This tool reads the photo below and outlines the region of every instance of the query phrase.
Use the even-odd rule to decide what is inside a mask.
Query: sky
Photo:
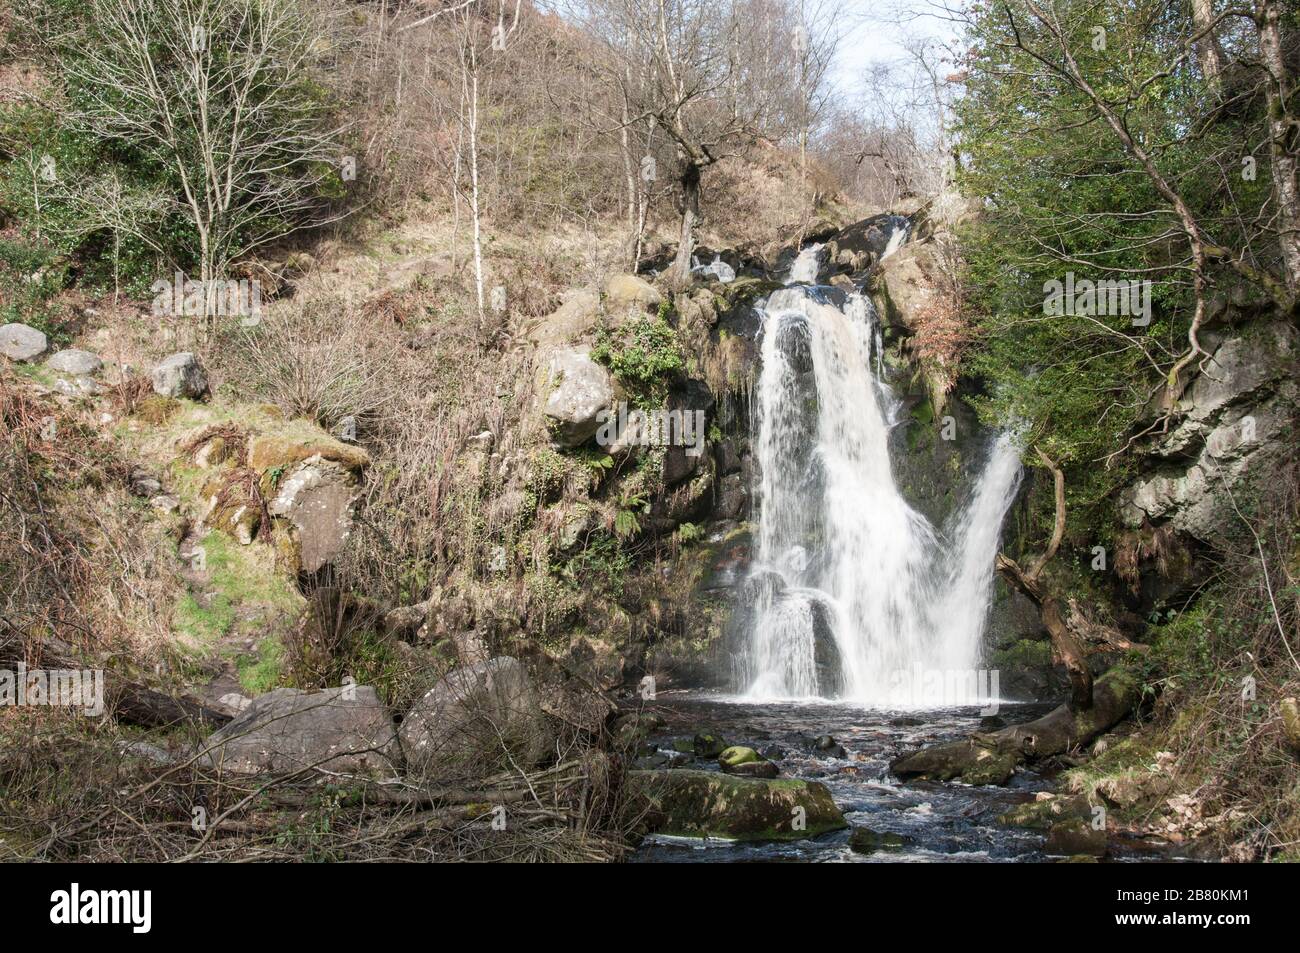
[[[833,80],[840,89],[849,90],[857,88],[862,74],[873,63],[895,63],[905,61],[907,53],[903,45],[909,36],[925,36],[949,40],[955,32],[951,24],[927,12],[936,8],[926,0],[847,0],[845,18],[851,24],[840,47],[837,61],[832,71]]]

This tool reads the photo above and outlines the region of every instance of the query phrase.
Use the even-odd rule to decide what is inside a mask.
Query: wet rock
[[[588,347],[563,349],[553,354],[548,363],[547,380],[550,390],[544,405],[544,412],[554,443],[569,448],[580,446],[595,436],[601,425],[602,411],[608,411],[614,403],[613,382],[608,371],[591,359]]]
[[[697,733],[692,740],[692,750],[695,756],[702,758],[716,759],[729,747],[726,741],[718,734],[708,731]]]
[[[1049,854],[1071,856],[1082,855],[1101,857],[1107,853],[1107,842],[1104,830],[1094,830],[1091,825],[1081,820],[1067,820],[1051,825],[1043,851]]]
[[[724,765],[721,770],[728,775],[740,777],[771,779],[776,778],[781,774],[777,765],[769,761],[761,759],[728,766]]]
[[[990,731],[1006,727],[1006,720],[996,715],[987,716],[980,718],[979,727],[981,731]]]
[[[152,370],[151,379],[154,392],[164,397],[197,399],[203,396],[209,389],[209,382],[206,371],[195,354],[188,352],[180,352],[167,357]]]
[[[284,687],[259,696],[237,717],[208,738],[200,760],[216,769],[241,773],[287,772],[316,767],[338,772],[393,776],[400,756],[393,719],[371,686],[346,686],[319,691],[304,691]]]
[[[45,333],[20,323],[9,323],[0,327],[0,354],[12,361],[18,362],[33,361],[47,350],[48,342]]]
[[[745,841],[774,841],[804,839],[848,826],[824,784],[791,779],[769,780],[735,777],[723,774],[693,770],[631,772],[630,779],[647,806],[647,825],[652,832],[678,836],[702,838],[718,837]]]
[[[890,724],[896,727],[914,727],[923,725],[924,723],[921,719],[908,716],[891,719]]]
[[[847,758],[847,751],[831,735],[823,735],[817,737],[814,742],[814,748],[825,756],[840,759]]]
[[[46,366],[56,372],[73,376],[91,376],[99,373],[103,368],[103,361],[96,355],[87,351],[75,349],[65,349],[54,354],[46,362]]]
[[[861,826],[854,826],[851,831],[849,845],[854,852],[869,854],[884,851],[900,851],[911,845],[911,838],[899,833],[877,831]]]
[[[785,756],[785,750],[778,746],[772,745],[764,748],[759,752],[764,759],[775,761],[782,760]]]

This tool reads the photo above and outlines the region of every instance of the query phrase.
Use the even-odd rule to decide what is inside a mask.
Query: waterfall
[[[815,280],[819,246],[810,246],[795,259],[787,284],[765,301],[753,444],[759,465],[755,557],[750,575],[753,621],[739,667],[747,695],[755,699],[841,697],[862,703],[901,707],[974,703],[977,692],[925,681],[928,676],[972,675],[978,665],[1001,523],[1019,482],[1019,458],[1010,435],[997,439],[968,502],[942,534],[908,504],[895,482],[888,435],[899,405],[882,377],[881,342],[874,309],[868,299],[854,293],[840,305],[823,289],[794,283]]]

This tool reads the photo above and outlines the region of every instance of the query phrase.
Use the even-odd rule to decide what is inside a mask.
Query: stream
[[[889,762],[901,753],[924,744],[953,740],[979,727],[980,710],[972,707],[921,711],[890,711],[829,702],[751,702],[713,694],[685,692],[661,694],[652,707],[667,723],[650,741],[670,751],[673,741],[706,729],[720,733],[729,743],[746,745],[771,755],[784,777],[818,781],[826,785],[851,826],[902,836],[902,847],[862,853],[850,849],[848,829],[793,842],[753,843],[650,836],[633,856],[633,862],[700,863],[755,862],[1033,862],[1053,859],[1042,852],[1043,833],[996,824],[998,815],[1054,787],[1051,779],[1029,770],[1019,770],[1007,787],[974,787],[956,783],[900,782],[888,773]],[[1109,861],[1172,860],[1166,848],[1141,842],[1112,842]],[[1051,705],[1003,705],[999,716],[1009,724],[1037,718]],[[843,758],[815,750],[815,737],[827,734],[846,750]],[[698,758],[688,768],[718,771],[716,762]]]

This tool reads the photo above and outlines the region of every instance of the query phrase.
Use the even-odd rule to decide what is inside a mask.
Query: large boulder
[[[197,399],[208,391],[209,383],[205,369],[195,354],[188,352],[180,352],[167,357],[154,368],[151,375],[153,390],[159,395],[170,398],[186,398]]]
[[[10,323],[0,327],[0,353],[10,360],[15,362],[32,361],[45,352],[48,346],[46,335],[40,331],[20,323]]]
[[[791,779],[772,780],[739,777],[697,770],[676,769],[630,772],[637,792],[647,800],[647,822],[651,832],[684,837],[730,839],[744,841],[777,841],[802,839],[849,827],[826,787],[822,783]]]
[[[549,392],[543,408],[554,443],[567,448],[578,447],[590,440],[599,429],[601,412],[611,409],[615,398],[613,382],[609,372],[591,358],[589,348],[583,347],[561,349],[550,356],[547,369]]]
[[[605,291],[605,299],[608,310],[616,314],[632,309],[639,310],[657,307],[663,299],[661,293],[653,286],[640,277],[630,274],[619,274],[608,280]]]
[[[51,356],[46,362],[47,367],[59,373],[74,376],[89,376],[99,373],[103,367],[103,361],[95,354],[91,352],[77,349],[64,349]]]
[[[411,772],[445,780],[462,779],[511,767],[528,768],[540,764],[552,750],[555,732],[541,708],[541,698],[524,664],[515,658],[503,656],[454,669],[418,701],[402,722],[400,736]]]
[[[554,312],[538,319],[526,328],[527,339],[546,350],[570,344],[594,331],[598,320],[600,305],[599,295],[592,289],[578,289],[567,293],[560,307]]]
[[[201,761],[209,766],[238,773],[287,772],[319,767],[330,771],[384,777],[395,776],[400,757],[393,718],[371,687],[352,685],[312,692],[288,688],[279,688],[253,699],[240,715],[209,737],[202,750]]]

